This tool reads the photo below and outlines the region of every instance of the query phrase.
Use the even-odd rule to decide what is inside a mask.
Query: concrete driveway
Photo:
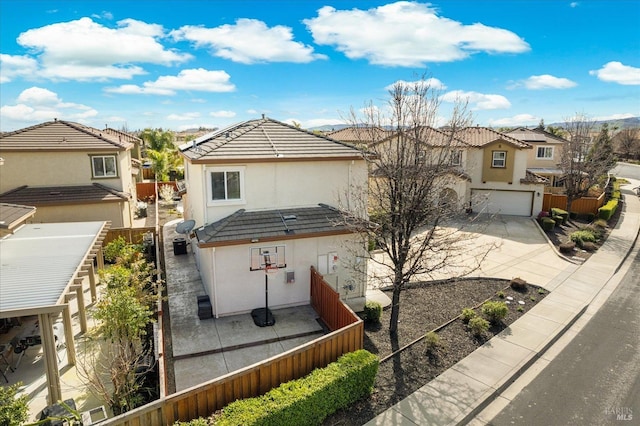
[[[412,281],[434,280],[455,277],[489,277],[511,279],[517,276],[532,284],[551,290],[577,269],[578,265],[559,257],[532,218],[496,215],[492,217],[478,216],[472,219],[460,218],[458,222],[463,228],[455,244],[450,244],[441,250],[429,254],[428,264],[442,263],[443,267],[429,274],[417,275]],[[391,263],[383,253],[377,253],[369,264],[369,288],[379,288],[391,283],[390,269],[386,266]],[[446,233],[458,232],[454,226],[442,230]]]

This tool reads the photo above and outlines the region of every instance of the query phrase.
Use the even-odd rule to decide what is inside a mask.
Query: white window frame
[[[244,178],[245,166],[232,166],[230,167],[212,167],[206,169],[207,195],[207,206],[232,205],[245,204],[245,191]],[[212,173],[218,173],[221,172],[239,172],[240,195],[240,199],[228,199],[228,198],[217,200],[213,200]]]
[[[492,151],[492,163],[491,167],[494,168],[506,168],[507,151],[501,150],[497,151]],[[503,156],[497,158],[497,154]]]
[[[103,155],[90,155],[91,168],[92,174],[92,179],[102,179],[119,178],[118,161],[117,155],[113,154],[107,154]],[[98,159],[102,159],[103,171],[107,169],[105,162],[105,159],[109,158],[113,159],[115,169],[114,174],[106,174],[99,175],[96,171],[94,160]]]
[[[454,166],[461,166],[462,164],[462,158],[463,154],[462,150],[456,149],[455,149],[451,151],[451,165]]]
[[[552,160],[554,157],[554,147],[550,146],[538,146],[536,149],[536,159],[545,160]],[[541,157],[540,153],[540,150],[543,150],[543,154]],[[548,152],[551,155],[547,155]]]

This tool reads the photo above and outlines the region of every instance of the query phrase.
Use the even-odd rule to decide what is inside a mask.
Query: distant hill
[[[633,128],[640,127],[640,117],[631,117],[629,118],[613,120],[595,121],[596,131],[606,122],[609,126],[610,131],[615,128],[618,130],[626,128]],[[328,132],[340,130],[347,127],[351,127],[351,124],[338,124],[334,125],[324,125],[310,128],[306,130],[313,131]],[[565,123],[563,122],[558,122],[549,124],[545,123],[546,126],[560,127],[564,127]],[[518,126],[509,126],[513,128],[524,127],[532,128],[537,126],[516,125]]]

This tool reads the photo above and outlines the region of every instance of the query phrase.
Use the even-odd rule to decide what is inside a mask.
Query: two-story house
[[[473,211],[481,213],[497,213],[507,215],[532,216],[538,213],[542,208],[544,186],[547,180],[540,176],[527,170],[527,164],[528,152],[532,150],[532,146],[517,139],[489,128],[481,127],[468,127],[455,134],[471,147],[467,150],[465,169],[470,178],[470,200]]]
[[[556,193],[563,191],[563,184],[562,177],[564,173],[561,164],[564,145],[569,142],[560,137],[540,129],[517,128],[506,133],[508,135],[530,145],[534,148],[528,152],[527,163],[527,169],[531,172],[548,179],[548,183],[545,187],[545,192]]]
[[[136,200],[135,176],[137,171],[132,165],[131,151],[134,145],[119,135],[71,122],[60,120],[55,120],[0,135],[0,156],[5,160],[0,170],[0,202],[38,207],[32,222],[62,222],[111,221],[114,228],[131,226]]]
[[[180,146],[180,151],[185,160],[185,177],[184,216],[195,221],[195,240],[192,244],[203,283],[216,317],[251,311],[264,305],[265,267],[278,267],[277,273],[269,276],[269,306],[273,308],[308,304],[310,300],[310,267],[314,266],[347,302],[362,305],[366,289],[366,241],[343,224],[341,208],[366,219],[366,211],[355,211],[356,198],[362,199],[367,190],[367,165],[360,151],[352,146],[264,117],[260,119],[242,122],[206,135]]]

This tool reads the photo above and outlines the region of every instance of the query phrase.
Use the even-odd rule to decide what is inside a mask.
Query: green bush
[[[364,308],[364,318],[365,322],[369,323],[376,324],[380,323],[380,319],[382,314],[382,307],[380,303],[372,301],[366,301]]]
[[[505,302],[497,301],[488,301],[483,304],[481,308],[482,313],[491,323],[496,324],[506,317],[508,313],[508,307]]]
[[[582,245],[582,249],[586,251],[591,252],[595,251],[597,248],[597,246],[592,242],[583,242]]]
[[[499,298],[504,299],[505,297],[505,293],[502,291],[498,291],[496,294]]]
[[[585,242],[589,242],[594,243],[596,240],[596,236],[590,230],[586,229],[581,229],[570,234],[571,241],[575,242],[578,246],[582,248]]]
[[[618,200],[616,199],[611,199],[603,206],[598,209],[598,217],[601,219],[608,220],[612,217],[616,210],[618,206]]]
[[[430,331],[425,336],[425,346],[427,353],[432,353],[438,348],[442,346],[441,342],[440,337],[437,333],[438,332]]]
[[[619,190],[614,190],[612,193],[611,198],[614,199],[618,200],[621,199],[621,191]]]
[[[195,419],[188,422],[176,422],[172,425],[174,426],[209,426],[209,423],[210,424],[208,420],[201,417],[196,419]]]
[[[469,308],[464,308],[461,313],[461,317],[464,323],[469,323],[469,321],[477,316],[476,312],[473,309]]]
[[[477,336],[482,336],[489,328],[489,322],[483,318],[479,317],[474,317],[469,321],[468,326],[472,333]]]
[[[602,231],[607,228],[607,221],[602,219],[598,219],[593,222],[592,226],[598,228]]]
[[[29,399],[28,395],[18,395],[19,389],[22,385],[22,381],[6,387],[0,385],[0,425],[19,425],[23,424],[27,421],[29,413],[29,409],[28,405]]]
[[[549,231],[553,230],[556,224],[556,221],[548,217],[544,217],[543,219],[542,217],[541,223],[543,230],[548,231]]]
[[[568,212],[562,209],[556,208],[552,208],[551,211],[551,215],[554,219],[555,221],[555,217],[561,217],[562,223],[562,224],[566,224],[568,220],[569,216]]]
[[[117,258],[121,256],[125,249],[127,245],[125,238],[121,236],[107,244],[104,248],[104,257],[106,261],[110,263],[114,263]]]
[[[552,216],[552,218],[555,222],[555,226],[560,226],[558,225],[564,224],[564,220],[562,216],[556,215],[557,216]]]
[[[575,249],[576,243],[572,241],[570,241],[559,244],[558,248],[561,253],[565,254],[569,254]]]
[[[216,425],[224,426],[233,425],[289,425],[300,424],[300,419],[304,419],[304,423],[310,425],[320,425],[327,416],[340,409],[347,407],[356,401],[369,394],[372,390],[379,363],[378,357],[365,350],[359,350],[344,355],[324,368],[315,370],[305,377],[287,382],[259,397],[235,401],[223,408],[221,414],[216,417]]]

